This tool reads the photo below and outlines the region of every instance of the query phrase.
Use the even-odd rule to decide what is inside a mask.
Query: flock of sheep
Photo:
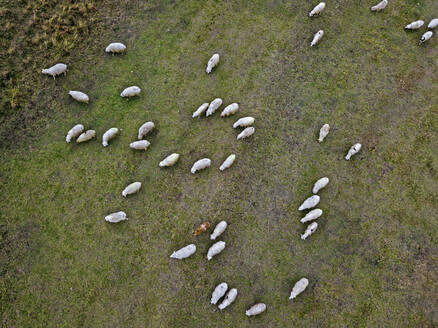
[[[303,223],[312,221],[300,238],[304,240],[316,231],[318,225],[316,221],[324,212],[320,209],[313,209],[320,201],[319,191],[329,183],[329,178],[324,177],[316,181],[312,190],[313,195],[305,200],[297,210],[301,211],[312,209],[299,221]],[[211,304],[216,305],[221,298],[224,298],[218,307],[221,311],[234,302],[238,293],[236,287],[229,290],[227,282],[221,282],[214,290],[211,297]],[[96,130],[88,130],[84,132],[85,128],[82,124],[77,124],[68,131],[65,142],[70,143],[75,137],[78,144],[92,139],[96,136]],[[147,150],[150,144],[144,137],[153,130],[156,125],[152,122],[145,122],[138,130],[138,140],[130,143],[130,148],[137,150]],[[237,140],[249,137],[256,131],[253,125],[256,120],[252,117],[244,117],[239,119],[233,124],[233,128],[243,128],[242,132],[237,136]],[[222,98],[216,98],[210,103],[204,103],[192,114],[192,118],[197,118],[204,114],[210,117],[223,103]],[[182,260],[191,256],[196,252],[196,244],[190,244],[170,254],[170,258]],[[61,74],[66,74],[67,65],[59,63],[49,68],[43,69],[41,73],[50,75],[54,78]],[[224,250],[226,245],[225,241],[216,241],[207,251],[207,260],[209,261]],[[294,285],[289,298],[293,299],[305,290],[309,284],[308,278],[302,278]],[[206,157],[195,162],[190,170],[192,174],[211,166],[211,160]],[[106,215],[105,220],[111,223],[115,223],[129,219],[125,212],[121,211]],[[112,127],[102,135],[102,145],[107,148],[110,140],[120,132],[118,128]],[[245,312],[248,317],[259,314],[266,310],[266,303],[256,303]],[[216,240],[226,229],[228,225],[226,221],[221,221],[216,226],[210,236],[210,240]],[[159,167],[168,167],[176,164],[181,155],[174,153],[165,158],[159,163]],[[127,49],[123,43],[112,43],[106,47],[105,52],[114,54],[122,53]],[[123,197],[136,193],[141,189],[141,182],[135,182],[128,185],[122,192]],[[137,86],[132,86],[122,90],[121,97],[133,97],[141,94],[141,89]],[[89,103],[88,95],[80,91],[69,91],[69,95],[78,102]],[[232,103],[224,108],[220,116],[225,117],[235,114],[239,108],[238,103]],[[210,74],[214,67],[218,65],[220,58],[219,54],[214,54],[207,63],[206,73]],[[222,171],[231,167],[236,158],[236,154],[230,154],[218,169]],[[349,150],[345,157],[346,161],[359,152],[362,146],[360,143],[356,143]],[[324,124],[320,130],[318,141],[322,142],[328,135],[330,128],[329,124]],[[320,14],[326,7],[325,3],[321,2],[309,13],[310,17]],[[405,30],[416,30],[424,25],[424,21],[419,20],[406,25]],[[210,222],[204,222],[192,233],[196,236],[206,231],[210,226]],[[317,44],[323,37],[325,31],[321,30],[315,34],[311,43],[311,47]],[[371,8],[372,11],[381,11],[387,6],[388,1],[384,0]],[[433,36],[433,31],[428,31],[420,38],[420,44],[428,40]],[[438,26],[438,19],[434,18],[429,24],[427,28],[432,29]]]
[[[425,42],[433,36],[433,32],[429,30],[436,28],[438,25],[438,18],[436,18],[431,20],[428,26],[429,31],[427,31],[421,36],[420,40],[420,44]],[[326,2],[322,2],[313,8],[313,9],[309,14],[309,18],[319,14],[324,10],[326,6]],[[417,20],[405,26],[405,30],[416,30],[420,28],[424,25],[424,20]],[[381,11],[386,8],[388,4],[388,0],[383,0],[376,5],[371,7],[371,11]],[[311,47],[315,46],[322,38],[324,34],[324,30],[319,30],[314,36],[311,42]]]
[[[418,20],[413,22],[412,22],[405,26],[406,31],[407,30],[416,30],[420,28],[424,25],[424,21],[422,20]],[[380,11],[384,9],[385,9],[388,4],[388,0],[383,0],[376,5],[372,7],[371,6],[371,11]],[[421,36],[419,44],[420,42],[420,44],[425,42],[430,39],[433,35],[433,31],[427,31]],[[436,19],[432,19],[428,25],[428,29],[433,29],[437,27],[438,25],[438,18],[434,18]]]

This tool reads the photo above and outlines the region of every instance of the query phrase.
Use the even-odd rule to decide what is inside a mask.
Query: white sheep
[[[428,25],[428,29],[433,29],[438,26],[438,18],[433,18],[435,19],[432,19]]]
[[[223,171],[228,168],[234,163],[236,156],[235,154],[230,154],[232,155],[229,155],[220,167],[219,170]]]
[[[324,31],[323,30],[319,30],[314,36],[310,46],[312,47],[316,45],[322,38],[324,34]]]
[[[173,166],[178,160],[180,155],[176,153],[174,153],[168,156],[163,160],[159,163],[159,167],[166,167]]]
[[[81,143],[90,140],[96,136],[96,131],[94,130],[87,130],[87,131],[83,133],[77,138],[76,142],[79,143]]]
[[[223,297],[228,289],[228,284],[225,282],[224,282],[217,285],[212,294],[211,300],[211,304],[215,304],[214,305],[218,302],[219,299]]]
[[[206,113],[206,116],[210,116],[211,115],[221,106],[223,101],[222,100],[221,98],[215,98],[210,104]]]
[[[219,236],[226,230],[227,226],[228,225],[226,221],[220,221],[216,226],[213,232],[210,236],[210,239],[213,240],[214,240]]]
[[[140,183],[142,182],[136,182],[129,184],[122,192],[122,196],[126,198],[127,196],[128,195],[136,193],[140,190],[142,184]]]
[[[219,304],[218,308],[221,310],[225,309],[227,307],[231,304],[233,303],[237,296],[237,289],[233,288],[227,293],[224,299],[221,304]]]
[[[314,207],[318,204],[320,200],[320,196],[316,195],[313,195],[305,200],[301,205],[298,210],[301,211],[307,209],[313,208]]]
[[[226,243],[222,241],[218,241],[220,242],[217,242],[210,247],[207,253],[207,258],[208,262],[210,260],[216,255],[222,252],[224,249],[226,245]]]
[[[351,157],[359,152],[362,146],[360,143],[356,143],[350,148],[345,158],[346,160],[350,160]]]
[[[49,68],[45,69],[42,69],[42,73],[45,74],[50,75],[55,79],[56,76],[62,74],[63,72],[65,76],[66,75],[67,69],[67,65],[62,63],[58,63],[53,66]]]
[[[325,124],[321,127],[320,131],[318,141],[321,142],[325,139],[328,134],[330,129],[330,125],[329,124]]]
[[[253,117],[243,117],[238,120],[233,124],[233,128],[242,127],[246,127],[250,126],[254,124],[255,120]]]
[[[121,94],[119,95],[122,97],[132,97],[140,94],[141,90],[138,86],[132,86],[123,90]]]
[[[142,124],[138,131],[138,139],[140,140],[151,131],[154,129],[155,125],[153,122],[147,122],[143,124]]]
[[[414,30],[418,29],[424,25],[424,21],[422,20],[417,20],[419,21],[415,21],[407,25],[406,25],[404,29],[407,30]]]
[[[295,298],[305,290],[309,284],[309,282],[307,278],[301,278],[294,286],[291,292],[289,299],[293,299]]]
[[[210,167],[211,163],[211,160],[207,158],[204,158],[199,160],[194,163],[191,169],[191,173],[193,174],[200,170],[202,170],[206,168]]]
[[[70,143],[72,139],[80,135],[84,130],[84,126],[81,124],[77,124],[68,131],[66,138],[66,142],[69,143]]]
[[[108,142],[118,134],[119,130],[118,128],[113,128],[115,127],[111,128],[103,134],[102,139],[102,144],[105,148],[106,147],[108,146]]]
[[[322,38],[323,34],[324,36],[324,31],[322,30],[318,30],[320,31],[316,32],[311,43],[310,44],[311,48],[312,47],[318,43]]]
[[[209,107],[209,103],[204,103],[192,114],[192,118],[200,117],[207,109]]]
[[[388,1],[386,0],[384,0],[380,2],[374,6],[371,7],[371,11],[380,11],[387,7]]]
[[[129,145],[131,149],[142,150],[147,150],[150,145],[150,142],[146,140],[138,140],[140,141],[136,141],[129,144],[131,145]]]
[[[318,226],[317,222],[312,222],[307,228],[305,231],[305,233],[301,235],[301,239],[304,240],[309,236],[315,232]]]
[[[238,111],[239,107],[240,106],[236,103],[232,103],[224,108],[224,109],[220,115],[221,117],[225,117],[230,116],[234,114]]]
[[[120,211],[118,212],[112,213],[108,215],[105,217],[105,221],[112,223],[117,223],[121,221],[128,220],[126,213],[122,211]]]
[[[111,43],[106,47],[105,52],[114,54],[115,53],[121,53],[125,51],[126,50],[126,46],[122,43]]]
[[[310,221],[315,220],[320,217],[323,213],[324,212],[320,209],[314,209],[306,214],[300,221],[302,223],[304,223]]]
[[[325,177],[322,178],[316,181],[312,190],[313,193],[316,194],[322,189],[329,183],[329,178]]]
[[[311,17],[315,15],[319,14],[323,11],[326,6],[326,3],[324,2],[319,3],[317,6],[316,5],[313,9],[309,14],[309,17]]]
[[[433,34],[433,32],[431,31],[427,31],[427,32],[423,34],[420,40],[419,44],[421,44],[425,42],[431,38]]]
[[[87,103],[89,102],[89,98],[88,95],[80,91],[76,91],[70,90],[69,93],[70,96],[74,99],[79,102]]]
[[[237,140],[243,139],[248,137],[255,133],[255,128],[253,127],[247,127],[237,136]]]
[[[170,257],[170,258],[181,259],[187,258],[194,254],[196,251],[196,245],[192,244],[190,244],[178,250],[173,252]]]
[[[209,60],[207,65],[206,72],[207,74],[211,73],[212,70],[219,62],[220,57],[219,54],[214,54]]]
[[[257,315],[265,311],[266,309],[266,304],[262,303],[259,303],[254,305],[245,312],[246,315],[249,316]]]

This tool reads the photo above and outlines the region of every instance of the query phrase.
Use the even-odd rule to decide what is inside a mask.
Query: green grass
[[[73,49],[68,76],[53,79],[37,74],[31,75],[38,89],[32,99],[36,110],[46,113],[26,128],[26,135],[1,151],[0,236],[0,305],[4,327],[432,327],[438,325],[437,299],[438,289],[438,195],[438,117],[437,38],[419,48],[420,32],[406,33],[402,27],[414,19],[430,20],[438,10],[436,1],[395,1],[379,14],[369,12],[370,3],[359,1],[331,1],[320,18],[308,19],[313,3],[283,1],[194,1],[188,0],[123,4],[132,15],[125,18],[119,29],[96,35],[89,47]],[[317,232],[304,242],[299,237],[304,230],[297,207],[310,195],[314,181],[325,175],[332,181],[321,193],[322,215]],[[228,244],[225,251],[207,263],[205,256],[210,243],[207,233],[194,239],[191,230],[207,219],[214,225],[223,219],[231,224],[221,238]],[[238,101],[240,108],[236,116],[192,119],[190,114],[202,103],[218,97],[226,104]],[[240,292],[235,303],[221,313],[208,303],[214,288],[222,280]],[[78,122],[97,131],[98,139],[81,145],[65,143],[65,133]],[[156,131],[146,138],[152,143],[146,152],[133,152],[128,146],[136,137],[138,127],[148,119],[156,122]],[[256,132],[251,138],[238,142],[232,124],[238,117],[254,116]],[[184,262],[168,259],[173,250],[194,242],[199,250]],[[106,56],[102,49],[114,39],[126,42],[129,50],[122,56]],[[310,287],[292,303],[287,299],[295,281],[304,276],[310,280]],[[107,213],[124,209],[130,220],[113,226],[102,220]],[[194,161],[203,157],[212,158],[212,167],[193,176],[189,170]],[[124,87],[137,84],[143,90],[140,97],[128,101],[118,96]],[[182,154],[177,166],[160,170],[158,162],[173,151]],[[265,302],[268,307],[266,313],[249,319],[243,313],[255,302]],[[140,193],[125,199],[120,195],[124,187],[135,180],[144,183]],[[112,126],[124,129],[106,148],[101,145],[101,135]],[[90,97],[90,105],[75,103],[67,94],[69,89],[86,91]],[[221,64],[209,75],[205,74],[206,62],[215,51],[221,54]],[[354,142],[361,142],[364,149],[349,162],[342,158]],[[230,153],[238,155],[234,166],[222,173],[217,168]],[[333,127],[323,144],[317,143],[318,130],[326,122]],[[322,27],[326,32],[318,47],[309,48],[312,35]],[[44,67],[53,64],[49,54],[39,66]]]

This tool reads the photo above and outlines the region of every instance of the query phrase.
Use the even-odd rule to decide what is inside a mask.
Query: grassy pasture
[[[307,15],[315,4],[304,1],[186,1],[126,2],[96,9],[122,16],[119,28],[107,30],[104,19],[87,40],[69,51],[69,73],[54,80],[33,70],[25,84],[35,87],[24,113],[41,112],[17,135],[6,122],[0,133],[14,135],[1,151],[0,191],[0,305],[4,327],[433,327],[438,325],[438,79],[437,75],[438,53],[436,34],[425,46],[417,46],[422,32],[404,32],[403,27],[412,20],[438,17],[437,1],[392,1],[382,13],[370,13],[371,1],[332,1],[320,17],[309,19]],[[304,242],[299,237],[305,228],[299,221],[303,214],[296,209],[310,194],[314,181],[327,175],[332,181],[320,194],[323,212],[317,232]],[[205,257],[211,243],[206,234],[193,238],[192,229],[207,219],[214,225],[222,219],[231,224],[221,238],[228,244],[224,252],[208,262]],[[192,120],[191,114],[199,105],[220,96],[226,105],[236,101],[240,106],[239,113],[229,118],[211,117]],[[240,292],[234,304],[222,312],[208,303],[215,286],[223,280]],[[133,152],[127,145],[136,138],[138,126],[151,119],[158,127],[148,139],[152,144],[146,152]],[[81,145],[65,143],[65,133],[78,122],[97,131],[98,139]],[[236,142],[237,131],[231,127],[234,121],[243,116],[254,116],[256,132],[251,138]],[[198,249],[195,255],[182,262],[168,259],[173,250],[194,242]],[[125,56],[104,55],[103,48],[114,39],[125,42],[129,48]],[[287,299],[295,282],[305,275],[311,286],[292,303]],[[104,222],[105,214],[124,209],[130,220],[113,226]],[[203,157],[212,158],[212,167],[193,176],[189,170],[194,161]],[[159,170],[158,162],[173,151],[182,154],[177,166]],[[135,180],[144,183],[141,192],[124,200],[120,193],[125,186]],[[265,302],[269,309],[260,316],[247,318],[243,312],[255,302]],[[106,148],[101,145],[101,135],[112,126],[124,129]],[[143,91],[139,98],[124,100],[118,95],[129,85],[139,85]],[[90,94],[90,105],[75,103],[68,95],[68,90],[81,90]],[[221,53],[221,63],[210,76],[205,74],[205,65],[213,52]],[[355,141],[364,144],[361,152],[348,162],[342,158]],[[230,153],[238,155],[234,166],[222,173],[217,168]],[[49,66],[63,58],[39,54],[38,68]],[[333,127],[323,144],[317,143],[318,130],[326,122]],[[325,36],[315,48],[309,48],[314,32],[324,28]],[[19,114],[8,112],[6,118],[16,121]]]

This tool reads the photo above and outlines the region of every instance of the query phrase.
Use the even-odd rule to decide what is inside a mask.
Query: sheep
[[[250,126],[254,124],[255,120],[253,117],[243,117],[238,120],[233,124],[233,128],[242,127],[246,127]]]
[[[209,107],[209,103],[204,103],[192,114],[192,118],[200,117],[207,109]]]
[[[127,196],[128,195],[136,193],[140,190],[142,184],[140,183],[142,182],[136,182],[129,184],[122,192],[122,196],[126,198]]]
[[[190,244],[178,250],[173,252],[170,257],[170,258],[181,259],[187,258],[194,254],[196,251],[196,245],[192,244]]]
[[[122,53],[126,50],[126,46],[122,43],[111,43],[105,48],[105,52],[114,54],[115,53]]]
[[[220,167],[219,170],[222,171],[223,171],[228,168],[234,163],[236,156],[235,154],[230,154]]]
[[[305,231],[305,233],[301,235],[301,239],[304,240],[309,236],[315,232],[318,226],[317,222],[312,222],[307,228]]]
[[[328,134],[330,129],[330,125],[329,124],[325,124],[321,127],[320,131],[318,141],[321,142],[326,138]]]
[[[70,90],[69,93],[70,96],[74,99],[79,102],[87,103],[88,105],[89,99],[88,95],[80,91],[74,91]]]
[[[324,31],[323,30],[319,30],[314,36],[310,46],[312,47],[318,43],[322,38],[324,34]]]
[[[228,289],[228,284],[225,282],[224,282],[217,285],[212,294],[211,300],[211,304],[217,304],[218,300],[223,297]]]
[[[387,6],[388,2],[387,0],[384,0],[380,2],[376,5],[371,7],[371,11],[380,11],[382,10]]]
[[[406,25],[404,29],[407,30],[414,30],[418,29],[424,25],[424,21],[422,20],[417,20],[419,21],[415,21],[407,25]]]
[[[216,255],[222,252],[224,249],[226,245],[226,243],[222,241],[218,241],[220,242],[217,242],[210,247],[207,253],[207,258],[208,262],[210,260]]]
[[[118,128],[113,128],[115,127],[111,128],[103,134],[102,139],[102,144],[105,148],[106,147],[108,146],[108,142],[118,134],[119,130]]]
[[[305,200],[301,205],[298,210],[301,211],[307,209],[313,208],[314,207],[319,203],[320,199],[321,198],[317,195],[313,195]]]
[[[146,140],[138,140],[140,141],[136,141],[129,144],[131,145],[129,145],[131,149],[142,150],[147,150],[150,145],[150,142]]]
[[[219,54],[214,54],[209,60],[207,65],[206,72],[207,74],[211,73],[212,70],[219,62],[220,57]]]
[[[248,137],[255,133],[255,128],[253,127],[247,127],[237,136],[237,140],[243,139]]]
[[[323,11],[326,6],[326,3],[324,2],[319,3],[317,6],[316,5],[313,9],[309,14],[309,17],[313,17],[315,15],[319,14]]]
[[[66,75],[67,69],[67,65],[62,63],[58,63],[53,66],[49,68],[45,69],[42,69],[42,73],[45,74],[50,75],[55,79],[56,76],[62,74],[63,72],[65,76]]]
[[[350,148],[346,156],[345,157],[346,160],[350,160],[351,157],[359,152],[362,146],[360,143],[356,143]]]
[[[221,106],[223,101],[222,100],[221,98],[215,98],[210,104],[206,113],[206,115],[207,117],[211,115]]]
[[[132,97],[140,94],[141,90],[138,86],[132,86],[123,90],[120,96],[124,98],[125,97]]]
[[[77,138],[76,142],[79,143],[81,143],[90,140],[96,136],[96,131],[94,130],[87,130],[87,131],[83,133]]]
[[[155,125],[153,122],[147,122],[143,124],[142,124],[138,131],[138,139],[140,140],[151,131],[154,129]]]
[[[70,143],[72,139],[80,135],[84,130],[84,126],[82,124],[78,124],[76,125],[68,131],[66,138],[66,142],[69,143]]]
[[[221,304],[219,304],[218,308],[221,310],[225,309],[227,307],[232,303],[233,303],[237,296],[237,289],[233,288],[227,293],[224,299]]]
[[[438,26],[438,18],[433,18],[435,19],[432,19],[428,25],[428,29],[433,29]]]
[[[312,190],[313,194],[317,194],[319,191],[320,190],[324,188],[329,182],[329,178],[325,177],[322,178],[316,181]]]
[[[295,298],[304,291],[307,287],[309,283],[308,279],[306,278],[301,278],[294,286],[292,290],[289,298],[290,300]]]
[[[431,31],[427,31],[427,32],[423,34],[420,40],[419,44],[421,44],[425,42],[431,38],[433,34],[433,32]]]
[[[193,236],[197,236],[205,232],[210,227],[210,223],[207,221],[205,221],[192,232]]]
[[[302,223],[304,223],[310,221],[315,220],[320,217],[323,213],[324,212],[320,209],[314,209],[306,214],[300,221]]]
[[[252,306],[252,307],[248,309],[245,313],[247,316],[252,316],[257,315],[265,311],[266,309],[266,304],[262,303],[259,303]]]
[[[173,166],[178,160],[180,155],[176,153],[174,153],[168,156],[159,163],[159,167],[166,167]]]
[[[117,223],[126,220],[128,220],[126,213],[122,211],[120,211],[118,212],[112,213],[108,215],[105,217],[105,221],[112,223]]]
[[[226,221],[220,221],[216,226],[213,232],[210,236],[211,241],[212,240],[214,240],[218,237],[226,230],[227,226],[228,225]]]
[[[236,103],[233,103],[229,105],[225,107],[225,108],[220,115],[221,117],[225,117],[230,116],[234,114],[238,111],[239,107],[240,106]]]
[[[210,167],[211,163],[211,160],[207,158],[204,158],[199,160],[194,163],[191,169],[191,173],[194,174],[198,171],[206,168]]]

